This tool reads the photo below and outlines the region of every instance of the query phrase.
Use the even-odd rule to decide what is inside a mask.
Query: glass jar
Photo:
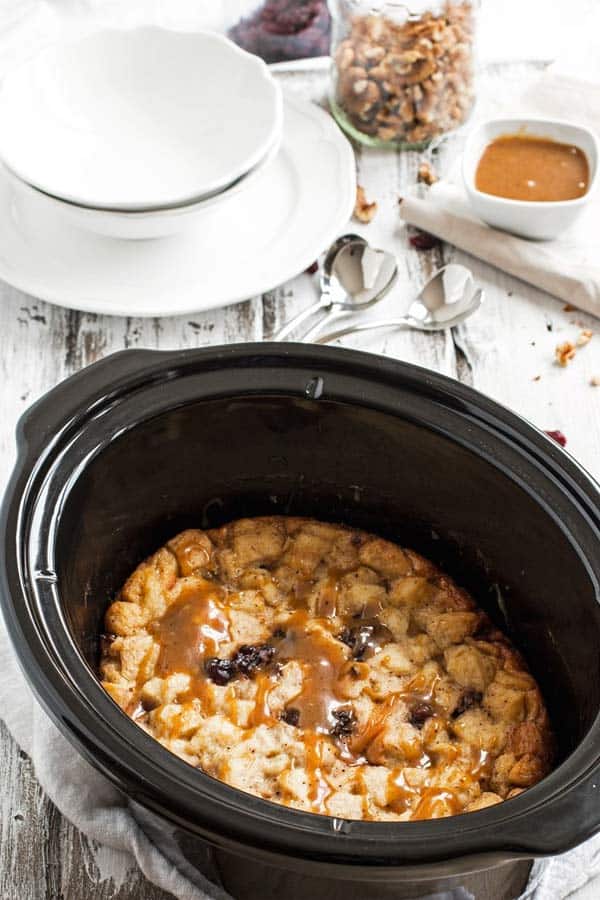
[[[270,63],[328,55],[330,48],[330,38],[331,22],[326,0],[264,0],[251,12],[240,19],[228,32],[228,36],[242,48],[261,57],[265,62]]]
[[[329,0],[333,23],[331,108],[338,122],[351,137],[370,146],[394,145],[406,148],[421,148],[437,137],[461,125],[468,116],[474,101],[474,37],[478,0],[411,0],[410,8],[400,3],[371,0]]]

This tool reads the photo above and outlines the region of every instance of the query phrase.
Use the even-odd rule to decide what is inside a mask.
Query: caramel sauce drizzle
[[[304,611],[297,611],[286,624],[286,633],[284,638],[275,642],[277,649],[277,659],[283,662],[294,660],[300,662],[303,670],[303,683],[300,693],[288,703],[300,712],[300,724],[303,729],[309,729],[319,733],[327,734],[335,724],[334,711],[341,706],[347,706],[348,702],[339,694],[339,683],[342,676],[348,668],[347,650],[343,644],[318,630],[311,630],[310,625],[314,620]]]
[[[160,648],[154,673],[163,678],[175,673],[190,675],[190,686],[188,692],[179,698],[184,702],[196,698],[200,699],[203,711],[208,715],[215,713],[215,702],[212,684],[204,672],[204,660],[218,655],[221,645],[230,641],[230,623],[224,603],[225,590],[206,580],[203,584],[190,586],[169,607],[162,617],[150,626],[150,631]]]
[[[335,790],[323,768],[323,752],[330,746],[337,722],[336,711],[351,709],[351,703],[341,690],[343,680],[352,677],[353,666],[360,677],[361,659],[371,657],[394,638],[378,619],[379,608],[365,608],[359,618],[338,614],[339,580],[343,573],[331,571],[321,591],[315,616],[309,614],[305,602],[315,585],[309,580],[300,584],[291,600],[292,611],[282,623],[283,636],[273,637],[270,642],[275,648],[275,659],[279,664],[295,660],[303,669],[302,685],[297,695],[288,701],[285,707],[298,712],[299,738],[304,742],[308,797],[313,812],[328,814],[327,801]],[[177,672],[190,675],[190,690],[178,700],[184,704],[199,698],[204,713],[211,716],[216,710],[214,686],[203,669],[207,658],[223,656],[220,649],[231,642],[231,629],[226,605],[227,591],[208,580],[189,587],[149,629],[160,649],[155,671],[161,678]],[[384,764],[384,729],[395,704],[428,704],[445,726],[445,715],[434,702],[437,677],[428,682],[421,673],[406,684],[403,690],[381,699],[373,694],[374,710],[366,724],[349,735],[335,736],[338,758],[356,769],[352,790],[362,798],[363,818],[370,819],[369,792],[364,776],[365,766]],[[401,751],[408,764],[425,774],[414,787],[407,782],[404,766],[389,771],[385,792],[388,809],[400,816],[410,811],[410,819],[423,819],[461,812],[460,801],[455,791],[437,784],[444,767],[461,752],[449,746],[444,753],[426,754],[419,739],[403,742]],[[278,673],[273,667],[255,673],[256,693],[244,738],[248,740],[258,725],[276,725],[281,717],[271,709],[270,695],[278,683]],[[340,620],[344,628],[369,627],[364,640],[359,660],[352,658],[350,648],[340,640]],[[489,778],[493,761],[484,750],[474,751],[470,775],[473,780]],[[237,721],[237,700],[232,686],[226,694],[226,710],[232,721]],[[220,776],[225,780],[228,766],[225,759]],[[144,715],[139,704],[135,714]],[[185,557],[186,547],[179,550]]]

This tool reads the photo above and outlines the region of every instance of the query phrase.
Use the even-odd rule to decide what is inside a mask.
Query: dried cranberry
[[[315,274],[318,270],[319,269],[319,265],[317,261],[316,261],[306,268],[305,272],[310,275],[311,275]]]
[[[559,430],[549,430],[544,432],[547,435],[559,444],[560,446],[565,447],[567,443],[567,440],[564,434]]]
[[[292,726],[297,727],[299,723],[300,719],[300,710],[296,708],[287,708],[282,712],[281,718],[284,722]]]
[[[354,639],[353,630],[346,626],[338,636],[338,640],[345,644],[351,648],[353,648],[354,644]]]
[[[267,0],[251,15],[240,20],[229,32],[229,37],[245,49],[260,56],[268,63],[328,54],[331,22],[326,0]]]
[[[347,737],[354,731],[356,724],[356,718],[353,710],[340,708],[333,711],[333,715],[336,720],[336,724],[330,729],[330,734],[335,737]]]
[[[480,703],[482,699],[482,693],[478,691],[469,689],[463,693],[456,707],[450,716],[454,719],[457,718],[470,708]]]
[[[236,652],[233,657],[232,661],[238,672],[250,678],[258,669],[265,668],[272,660],[275,653],[275,647],[265,644],[263,645],[242,645]]]
[[[440,241],[436,236],[424,231],[418,230],[409,237],[409,242],[413,248],[419,251],[425,251],[430,250],[440,245]]]
[[[225,685],[229,683],[236,674],[236,667],[232,660],[214,657],[206,660],[205,665],[205,671],[209,678],[217,685]]]
[[[409,720],[414,727],[421,729],[427,719],[433,716],[434,711],[430,704],[426,702],[418,702],[410,709]]]
[[[361,624],[351,628],[346,626],[337,638],[351,648],[353,658],[360,661],[367,656],[371,656],[378,651],[380,642],[386,643],[389,638],[387,631],[383,626],[377,625]]]

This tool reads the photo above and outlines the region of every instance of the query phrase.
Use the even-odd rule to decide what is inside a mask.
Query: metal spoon
[[[318,301],[294,317],[275,334],[273,339],[277,341],[283,340],[303,322],[322,308],[330,313],[308,332],[304,339],[311,339],[321,328],[324,323],[341,311],[356,311],[371,306],[383,297],[390,288],[397,275],[397,266],[395,258],[389,253],[371,248],[363,238],[354,234],[346,234],[337,239],[329,250],[324,261],[321,279],[321,295]]]
[[[406,315],[399,318],[359,324],[326,334],[318,339],[316,343],[325,344],[347,335],[382,328],[408,328],[424,331],[437,331],[453,327],[461,323],[478,310],[484,299],[484,290],[475,288],[471,272],[466,267],[455,264],[449,264],[436,272],[426,284],[417,299],[411,304]]]

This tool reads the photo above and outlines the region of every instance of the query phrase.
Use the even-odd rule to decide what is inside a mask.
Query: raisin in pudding
[[[271,517],[239,520],[214,531],[184,531],[137,568],[107,612],[101,664],[102,684],[117,703],[147,732],[187,762],[241,790],[301,810],[351,819],[412,820],[442,817],[479,809],[512,797],[541,779],[551,769],[552,739],[542,695],[519,654],[464,591],[422,556],[364,532],[308,519]]]

